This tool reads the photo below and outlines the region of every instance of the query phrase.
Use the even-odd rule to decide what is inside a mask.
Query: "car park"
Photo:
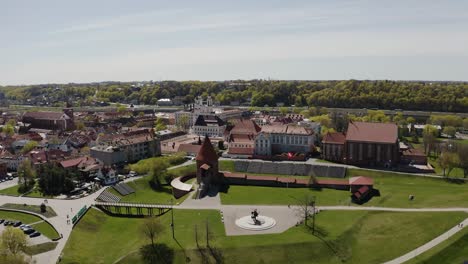
[[[37,237],[41,235],[41,233],[37,231],[34,232],[29,235],[30,238]]]
[[[15,227],[18,227],[23,224],[22,223],[21,221],[16,221],[15,223],[14,221],[12,225]]]

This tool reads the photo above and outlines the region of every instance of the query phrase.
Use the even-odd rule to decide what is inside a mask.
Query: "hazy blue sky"
[[[393,79],[468,80],[468,1],[455,0],[437,1],[390,0],[347,1],[220,1],[151,1],[87,0],[73,1],[29,0],[0,1],[0,84],[16,84],[118,80],[216,80],[261,78],[284,79]]]

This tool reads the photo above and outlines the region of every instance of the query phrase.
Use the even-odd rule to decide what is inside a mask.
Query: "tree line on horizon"
[[[8,86],[0,87],[0,97],[17,102],[24,102],[28,99],[35,98],[48,98],[55,102],[70,102],[75,106],[86,106],[98,102],[133,103],[155,105],[158,99],[179,97],[184,103],[192,103],[196,96],[211,96],[222,105],[230,105],[232,101],[259,107],[281,104],[288,106],[308,107],[313,106],[347,108],[396,109],[449,112],[468,112],[468,84],[457,82],[426,82],[392,81],[385,80],[375,81],[348,80],[342,81],[295,81],[251,80],[249,81],[224,82],[206,81],[173,81],[149,82],[138,85],[128,82],[122,82],[78,84],[16,86]]]

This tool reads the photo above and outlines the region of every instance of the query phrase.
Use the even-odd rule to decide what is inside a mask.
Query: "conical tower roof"
[[[212,145],[210,140],[208,136],[206,136],[198,153],[196,157],[196,160],[210,163],[217,161],[219,157],[218,156],[215,150]]]

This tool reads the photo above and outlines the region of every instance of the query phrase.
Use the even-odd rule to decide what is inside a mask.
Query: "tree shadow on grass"
[[[321,241],[329,248],[331,252],[343,262],[345,262],[347,258],[345,251],[342,245],[336,241],[332,241],[324,239],[329,235],[329,232],[324,228],[317,225],[315,225],[315,231],[310,225],[306,225],[306,227],[307,231],[316,237]]]
[[[449,183],[456,184],[460,184],[458,185],[465,184],[466,184],[466,182],[464,178],[446,178],[445,180]]]
[[[160,185],[157,184],[152,181],[150,181],[149,184],[152,190],[158,192],[162,192],[173,195],[172,194],[172,188],[168,185],[164,184]]]
[[[170,248],[165,244],[155,244],[154,247],[150,244],[143,246],[140,250],[140,251],[144,264],[163,263],[168,264],[173,263],[174,257],[174,250]]]

